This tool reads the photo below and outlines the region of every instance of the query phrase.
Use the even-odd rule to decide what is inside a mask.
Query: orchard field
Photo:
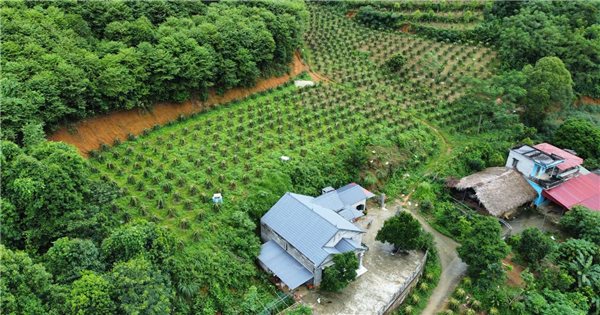
[[[277,288],[255,262],[261,246],[258,224],[262,215],[287,191],[316,196],[322,188],[356,182],[374,192],[413,202],[436,229],[460,242],[468,238],[477,247],[482,237],[501,248],[485,266],[495,266],[491,273],[477,273],[477,261],[468,262],[480,310],[500,307],[500,313],[551,313],[550,308],[580,309],[583,314],[600,309],[598,281],[574,284],[552,267],[579,278],[572,261],[544,260],[543,273],[530,275],[545,285],[504,292],[502,260],[507,252],[496,221],[460,211],[446,189],[447,182],[493,166],[504,166],[507,149],[519,143],[547,142],[577,151],[588,171],[600,168],[600,117],[597,104],[600,96],[600,1],[346,1],[314,2],[298,0],[220,1],[65,1],[43,2],[19,0],[0,2],[0,15],[3,19],[0,136],[1,181],[0,312],[10,314],[278,314],[295,301]],[[421,290],[397,311],[417,313],[426,303],[431,290]],[[315,87],[296,88],[293,79],[315,80]],[[310,314],[309,308],[295,305],[283,314]],[[572,220],[595,228],[598,217],[582,212],[589,220]],[[55,130],[70,134],[61,142],[53,141]],[[215,206],[210,198],[220,192],[225,202]],[[483,251],[467,251],[476,259],[489,256]],[[596,244],[583,244],[583,254],[596,250]],[[420,286],[434,289],[433,276]],[[561,279],[544,278],[547,271]],[[475,226],[493,234],[476,233]],[[581,239],[567,227],[566,233]]]
[[[312,69],[324,78],[316,87],[299,89],[290,83],[273,90],[190,117],[183,117],[177,122],[147,130],[143,135],[91,153],[93,169],[99,177],[113,181],[122,189],[123,196],[119,199],[117,213],[123,213],[123,222],[141,218],[166,226],[181,238],[180,246],[196,263],[191,267],[202,271],[212,297],[222,299],[212,288],[219,287],[242,288],[257,279],[260,274],[253,261],[260,248],[260,241],[254,232],[259,218],[284,192],[296,187],[304,187],[302,193],[316,194],[321,186],[339,186],[356,178],[350,163],[356,154],[354,143],[363,138],[369,145],[398,146],[406,156],[396,166],[413,167],[427,160],[438,148],[440,140],[428,125],[432,124],[442,126],[449,131],[473,131],[475,118],[449,105],[465,91],[467,84],[458,78],[466,76],[489,78],[494,55],[490,49],[478,46],[440,43],[397,32],[379,31],[365,27],[348,18],[334,6],[310,5],[309,29],[305,36],[307,49],[304,53]],[[404,73],[401,77],[384,69],[383,63],[395,53],[403,53],[407,59]],[[383,167],[360,179],[371,186],[391,175]],[[214,207],[210,199],[217,191],[224,195],[224,205]],[[282,154],[292,159],[286,163],[280,160]]]

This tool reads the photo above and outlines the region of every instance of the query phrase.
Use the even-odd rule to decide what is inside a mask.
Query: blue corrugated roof
[[[344,204],[338,195],[337,191],[334,191],[320,195],[312,200],[312,203],[319,205],[328,209],[330,209],[336,211],[340,210],[344,208]]]
[[[311,203],[312,197],[290,193],[286,193],[261,219],[261,222],[267,225],[275,231],[316,265],[318,265],[330,254],[322,247],[340,230],[346,230],[360,232],[364,232],[359,228],[349,222],[333,211]]]
[[[290,255],[281,248],[278,244],[273,241],[270,241],[262,245],[260,254],[258,258],[266,267],[274,273],[287,285],[290,290],[294,289],[310,280],[313,276],[311,273]]]
[[[361,246],[356,244],[357,243],[350,239],[342,238],[335,247],[340,253],[350,252],[348,251],[353,251],[358,248],[361,248]]]
[[[340,199],[344,205],[352,205],[358,202],[375,196],[374,194],[355,183],[351,183],[336,190]]]
[[[355,209],[351,208],[352,207],[348,207],[343,210],[339,212],[338,211],[339,215],[350,221],[352,221],[365,215],[364,214],[364,213]]]

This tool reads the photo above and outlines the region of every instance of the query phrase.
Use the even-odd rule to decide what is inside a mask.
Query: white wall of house
[[[329,241],[330,242],[326,243],[325,247],[334,247],[342,238],[346,238],[351,239],[359,243],[360,244],[362,240],[362,235],[363,233],[356,232],[354,231],[340,230]]]
[[[507,159],[505,167],[510,168],[515,168],[513,165],[515,158],[518,162],[516,166],[517,170],[526,176],[530,176],[536,164],[530,159],[512,150],[511,150]]]
[[[360,211],[364,211],[366,208],[366,200],[361,200],[363,201],[360,201],[352,205],[352,208]],[[359,204],[360,205],[362,205],[362,210],[358,209]]]

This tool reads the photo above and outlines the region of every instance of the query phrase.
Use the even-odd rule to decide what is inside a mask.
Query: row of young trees
[[[520,70],[527,65],[532,65],[544,57],[554,56],[560,58],[573,77],[574,91],[580,94],[600,98],[600,61],[597,57],[600,53],[600,27],[600,3],[596,1],[562,1],[558,2],[538,1],[494,1],[492,6],[485,6],[485,21],[472,30],[456,31],[422,25],[413,25],[411,30],[419,34],[433,39],[445,41],[475,41],[496,46],[504,68]],[[361,2],[355,5],[360,7],[356,19],[365,24],[378,27],[397,28],[402,24],[415,19],[411,17],[384,11]]]
[[[285,71],[301,41],[306,13],[303,1],[265,1],[242,3],[215,3],[207,5],[195,1],[185,2],[154,1],[150,2],[45,2],[2,2],[0,11],[3,21],[3,76],[1,84],[3,98],[2,115],[2,138],[20,142],[22,135],[21,128],[29,123],[43,123],[48,130],[61,122],[112,110],[145,107],[156,101],[183,101],[195,94],[206,95],[208,88],[215,88],[221,91],[232,87],[252,85],[258,78]]]

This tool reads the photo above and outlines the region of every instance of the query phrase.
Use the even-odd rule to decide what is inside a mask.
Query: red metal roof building
[[[560,186],[543,191],[543,195],[554,202],[567,209],[569,209],[576,205],[582,205],[595,211],[600,211],[600,175],[590,173],[585,175],[581,175],[571,179],[561,184]]]
[[[581,165],[583,163],[583,159],[562,149],[556,147],[550,144],[546,143],[540,143],[533,147],[549,155],[555,155],[565,160],[563,162],[557,165],[557,168],[562,171],[569,169],[573,167]]]

